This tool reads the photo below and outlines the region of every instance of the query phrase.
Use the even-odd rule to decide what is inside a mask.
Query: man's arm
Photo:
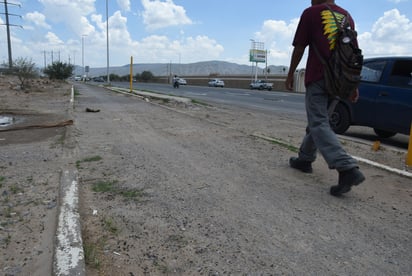
[[[291,91],[293,90],[294,74],[294,73],[302,58],[305,51],[306,46],[301,46],[297,45],[296,47],[295,45],[292,55],[289,70],[287,78],[285,83],[286,89]]]

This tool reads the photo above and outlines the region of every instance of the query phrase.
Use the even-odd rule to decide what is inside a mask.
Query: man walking
[[[290,166],[305,173],[312,173],[313,169],[311,164],[315,161],[317,150],[322,154],[330,169],[335,169],[339,172],[338,184],[331,187],[330,194],[334,196],[339,196],[350,191],[353,185],[357,185],[364,181],[365,177],[360,171],[356,160],[349,155],[342,147],[337,137],[331,128],[329,123],[328,106],[330,99],[326,90],[323,74],[323,67],[322,63],[314,49],[315,46],[319,54],[325,58],[329,57],[334,46],[334,39],[330,24],[327,24],[323,19],[326,13],[330,13],[328,6],[333,10],[337,18],[342,18],[342,16],[348,16],[351,27],[354,28],[354,22],[347,11],[335,4],[334,0],[311,0],[312,6],[304,10],[300,18],[293,42],[294,49],[292,55],[289,71],[285,85],[288,90],[293,90],[294,73],[302,58],[306,47],[309,46],[309,52],[306,65],[305,80],[306,92],[305,101],[308,125],[306,129],[306,133],[299,150],[298,157],[291,157],[289,161]],[[356,102],[359,95],[357,88],[351,95],[350,100]]]

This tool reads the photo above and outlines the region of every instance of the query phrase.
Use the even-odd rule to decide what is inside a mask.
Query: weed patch
[[[85,263],[93,268],[98,269],[100,268],[101,263],[98,257],[99,255],[99,246],[98,244],[90,243],[86,243],[88,242],[84,243],[83,247],[85,258]]]
[[[116,181],[99,181],[93,185],[92,190],[95,192],[115,192],[115,188],[114,185],[118,182]]]
[[[81,168],[81,164],[83,163],[96,162],[102,160],[102,157],[100,156],[91,156],[93,157],[84,158],[86,159],[76,161],[76,168]]]
[[[103,221],[103,225],[105,230],[109,231],[110,233],[115,234],[119,231],[118,227],[116,226],[114,220],[110,218],[104,218]]]
[[[125,198],[129,199],[133,199],[135,200],[143,197],[144,195],[144,193],[142,189],[130,189],[126,190],[122,190],[118,193],[121,195]]]
[[[117,181],[99,181],[92,186],[92,190],[95,192],[104,193],[112,193],[123,197],[126,199],[139,201],[138,200],[145,196],[143,189],[124,189],[117,187],[116,188]]]

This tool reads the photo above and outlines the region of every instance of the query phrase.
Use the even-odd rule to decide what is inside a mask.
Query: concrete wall
[[[210,79],[217,78],[222,79],[225,83],[225,87],[230,88],[236,88],[249,89],[249,86],[252,80],[252,76],[238,75],[220,75],[218,76],[178,76],[186,79],[188,85],[207,86]],[[284,82],[287,76],[283,75],[274,75],[267,77],[267,81],[273,83],[273,90],[280,91],[285,91]],[[169,78],[165,76],[166,77],[158,77],[153,81],[159,83],[170,83]],[[265,79],[265,76],[258,76],[259,79]]]

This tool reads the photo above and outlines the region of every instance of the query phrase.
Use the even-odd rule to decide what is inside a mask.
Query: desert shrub
[[[29,87],[29,80],[34,78],[38,76],[38,74],[35,63],[30,59],[21,57],[14,60],[13,65],[12,73],[17,75],[18,78],[20,82],[20,87],[23,89]]]
[[[44,74],[48,76],[50,80],[51,79],[64,80],[72,76],[73,71],[74,67],[72,64],[62,63],[64,62],[57,61],[48,66],[44,69]]]

